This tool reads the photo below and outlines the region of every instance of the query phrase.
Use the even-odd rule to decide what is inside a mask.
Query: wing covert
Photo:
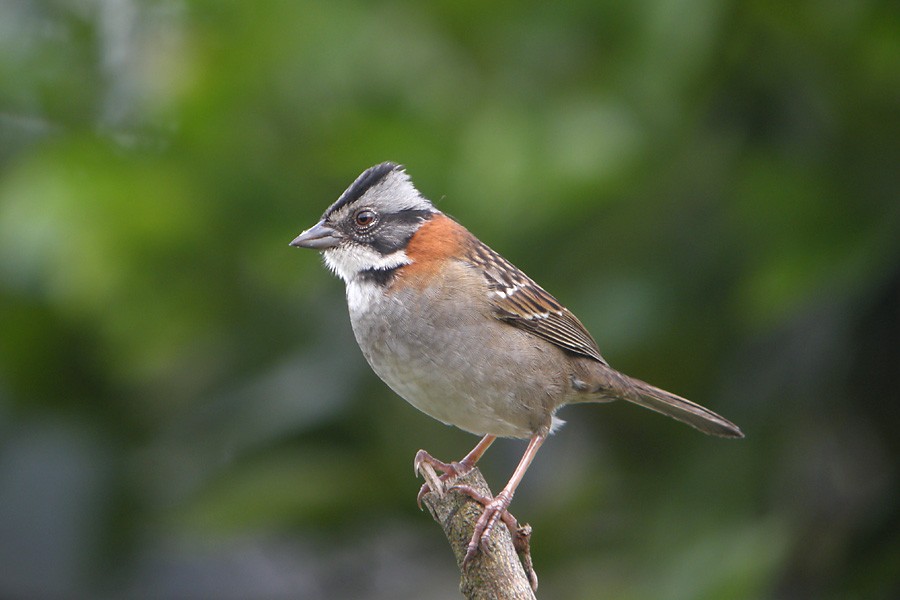
[[[497,318],[548,341],[569,352],[585,356],[606,364],[594,339],[573,313],[515,266],[486,245],[476,239],[468,260],[483,271],[489,288],[490,300],[496,311]]]

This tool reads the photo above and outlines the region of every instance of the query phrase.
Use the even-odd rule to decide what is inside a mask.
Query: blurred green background
[[[896,598],[900,592],[900,505],[898,501],[900,321],[900,12],[895,2],[665,0],[541,2],[250,2],[199,0],[16,0],[0,3],[0,594],[5,598],[457,598],[458,573],[439,528],[416,508],[412,458],[421,446],[444,459],[460,458],[477,438],[432,421],[395,396],[369,370],[351,336],[341,285],[312,254],[287,247],[364,168],[386,159],[404,163],[422,192],[540,282],[581,317],[614,367],[706,404],[741,425],[748,438],[739,442],[708,438],[670,420],[624,405],[570,407],[559,414],[569,424],[544,447],[513,503],[513,514],[534,525],[534,558],[544,598],[689,599]],[[525,446],[501,440],[481,467],[496,491],[504,484]]]

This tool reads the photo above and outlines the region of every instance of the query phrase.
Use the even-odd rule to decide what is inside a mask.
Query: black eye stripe
[[[414,223],[421,221],[429,220],[433,215],[433,211],[429,210],[407,209],[394,214],[384,215],[386,221],[405,224]]]
[[[390,214],[382,214],[375,226],[364,232],[360,232],[359,240],[363,243],[367,244],[382,255],[391,254],[406,247],[409,240],[422,222],[430,219],[434,213],[429,210],[415,210],[411,209]]]

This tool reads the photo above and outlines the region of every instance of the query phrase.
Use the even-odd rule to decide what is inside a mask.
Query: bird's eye
[[[356,213],[355,218],[356,225],[360,227],[368,227],[372,225],[376,220],[377,216],[375,212],[369,209],[363,209]]]

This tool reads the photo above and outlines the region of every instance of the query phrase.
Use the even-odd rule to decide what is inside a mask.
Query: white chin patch
[[[354,244],[348,247],[339,247],[327,250],[323,253],[326,266],[346,283],[354,281],[361,272],[374,269],[379,270],[386,270],[412,263],[403,250],[399,250],[387,255],[383,255],[366,246]]]

